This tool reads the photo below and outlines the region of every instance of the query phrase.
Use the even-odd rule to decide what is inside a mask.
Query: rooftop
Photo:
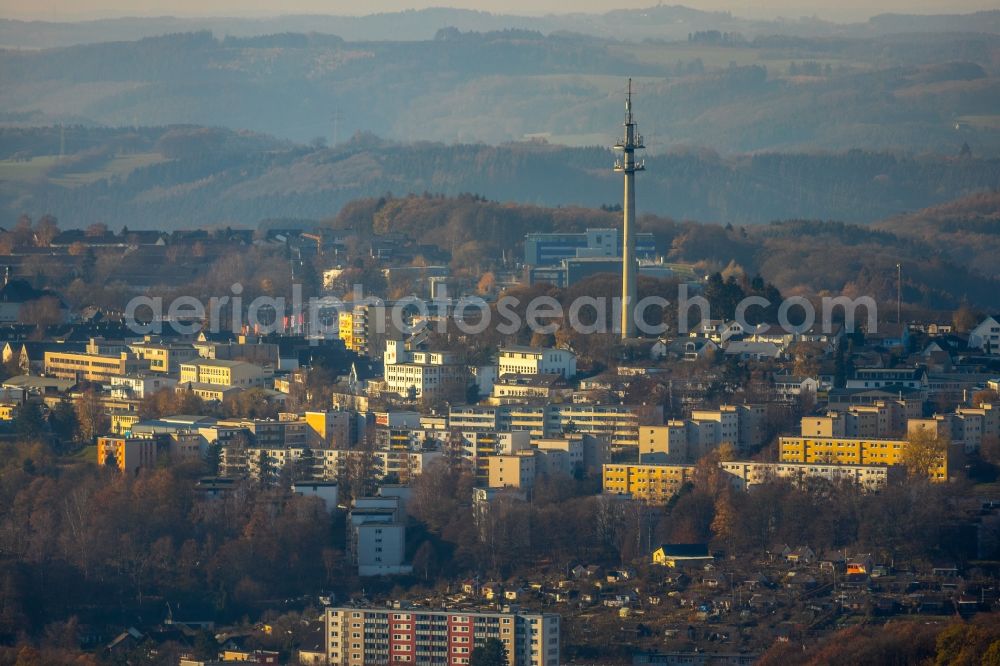
[[[500,348],[499,352],[500,354],[509,353],[522,353],[543,354],[550,351],[563,351],[571,353],[567,350],[551,348],[524,346],[516,346],[508,346]]]
[[[188,366],[192,365],[201,366],[228,367],[229,368],[254,365],[245,361],[216,359],[198,359],[182,364],[182,366]]]

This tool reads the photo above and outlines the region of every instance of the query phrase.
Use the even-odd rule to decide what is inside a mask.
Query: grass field
[[[30,182],[42,180],[46,170],[58,163],[58,156],[39,156],[26,161],[0,160],[0,181],[11,182]]]
[[[72,187],[89,184],[115,176],[125,176],[136,169],[163,161],[165,159],[158,153],[137,153],[112,157],[98,167],[84,169],[79,172],[62,173],[55,177],[51,178],[51,182],[66,187]],[[31,183],[46,180],[50,169],[59,165],[60,161],[59,156],[51,155],[49,156],[39,156],[26,161],[0,160],[0,182]]]

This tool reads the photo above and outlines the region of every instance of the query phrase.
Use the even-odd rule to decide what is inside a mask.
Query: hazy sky
[[[99,17],[164,15],[183,16],[253,16],[302,13],[345,14],[362,14],[434,6],[455,6],[497,12],[529,14],[578,11],[597,12],[615,8],[646,7],[656,4],[656,0],[347,0],[286,0],[281,2],[257,0],[0,0],[0,16],[8,18],[24,18],[48,20],[76,20]],[[812,15],[837,19],[849,18],[858,19],[886,11],[920,13],[956,13],[999,8],[998,0],[844,0],[686,0],[669,0],[669,4],[681,4],[705,10],[728,10],[739,16],[754,17],[780,15],[794,17]]]

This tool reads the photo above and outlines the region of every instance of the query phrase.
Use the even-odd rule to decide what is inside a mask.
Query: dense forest
[[[570,148],[537,143],[448,145],[433,143],[400,144],[363,134],[335,147],[293,144],[253,133],[187,126],[112,130],[79,127],[0,129],[0,206],[9,224],[20,214],[57,216],[65,227],[85,227],[95,222],[134,229],[172,229],[224,225],[251,226],[266,218],[327,219],[352,199],[382,195],[431,192],[449,195],[474,192],[493,200],[552,206],[597,207],[621,202],[621,183],[612,171],[613,153],[606,148]],[[708,151],[678,150],[650,157],[638,185],[640,211],[706,222],[753,224],[782,219],[832,219],[850,222],[869,222],[948,202],[964,195],[1000,188],[1000,160],[958,155],[952,158],[864,151],[806,154],[766,153],[725,158]]]
[[[795,641],[777,642],[758,663],[762,666],[853,666],[857,664],[935,664],[991,666],[1000,663],[1000,620],[995,614],[979,616],[968,622],[956,618],[950,622],[895,622],[880,626],[853,626],[837,631],[815,645],[806,647]]]

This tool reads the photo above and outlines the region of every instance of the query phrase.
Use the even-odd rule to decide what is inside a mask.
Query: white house
[[[776,393],[784,400],[791,400],[796,398],[805,394],[811,394],[815,395],[819,389],[820,383],[816,378],[787,375],[778,375],[774,377],[774,384]]]
[[[706,357],[717,350],[718,346],[708,338],[688,337],[669,341],[661,339],[654,343],[650,351],[651,358],[655,360],[670,357],[685,361],[693,362]]]
[[[513,346],[500,349],[498,357],[498,375],[513,374],[525,375],[540,374],[556,374],[570,380],[576,374],[577,357],[571,350],[518,346]]]
[[[746,331],[742,325],[736,321],[731,321],[711,319],[703,321],[690,333],[691,337],[701,337],[706,338],[718,344],[722,344],[734,337],[738,337],[744,335]]]
[[[159,375],[129,375],[113,377],[110,380],[112,397],[119,399],[134,399],[141,400],[163,389],[173,389],[177,383],[176,379]]]
[[[969,349],[978,349],[987,354],[1000,354],[1000,315],[989,315],[977,326],[969,333],[968,342]]]

